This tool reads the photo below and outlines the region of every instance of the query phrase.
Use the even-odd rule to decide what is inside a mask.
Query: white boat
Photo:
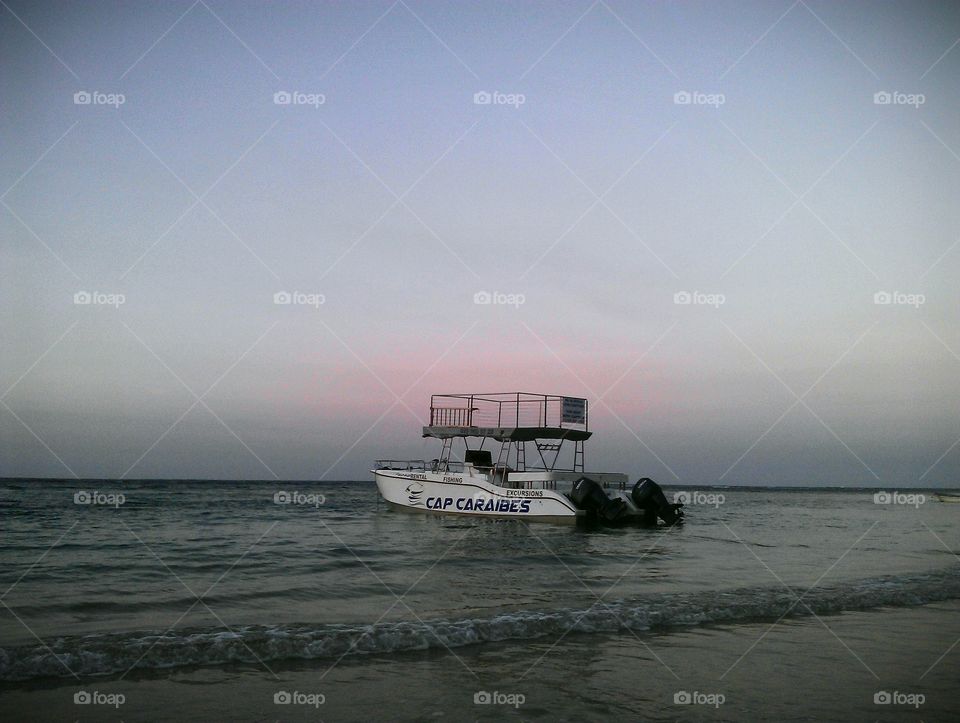
[[[682,520],[682,505],[668,503],[657,483],[643,477],[627,494],[627,475],[618,473],[585,472],[585,443],[590,437],[587,399],[566,396],[512,392],[508,393],[432,395],[429,425],[423,427],[422,436],[441,441],[440,455],[434,460],[378,460],[373,471],[379,492],[391,508],[410,512],[572,523],[590,521],[606,524],[657,524],[658,518],[669,525]]]

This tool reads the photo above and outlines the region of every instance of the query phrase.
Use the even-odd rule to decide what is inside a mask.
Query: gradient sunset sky
[[[960,5],[948,2],[475,2],[241,3],[212,0],[154,3],[53,3],[4,0],[0,14],[0,476],[126,478],[365,479],[375,458],[436,457],[436,447],[420,437],[431,393],[514,390],[586,396],[592,403],[587,468],[650,476],[665,484],[960,486]],[[474,303],[484,290],[512,303]],[[292,304],[274,304],[277,292],[296,293]],[[74,303],[86,291],[94,303]]]

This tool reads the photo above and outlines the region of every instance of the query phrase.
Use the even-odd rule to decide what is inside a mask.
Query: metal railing
[[[548,427],[588,429],[588,401],[581,398],[518,392],[505,393],[432,395],[429,426],[478,427]]]
[[[467,408],[447,407],[440,407],[438,408],[431,408],[431,426],[455,426],[460,427],[473,426],[472,421],[472,409],[468,407]]]
[[[426,471],[430,468],[428,462],[424,460],[395,460],[385,459],[383,460],[376,460],[375,465],[375,469],[381,469],[403,471]]]
[[[419,460],[375,460],[375,469],[379,470],[406,471],[443,472],[463,472],[465,467],[465,463],[456,461],[443,461],[438,459],[433,461]]]

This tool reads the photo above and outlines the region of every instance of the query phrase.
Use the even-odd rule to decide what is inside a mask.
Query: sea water
[[[916,490],[668,489],[687,501],[687,523],[671,528],[582,529],[574,526],[407,514],[386,509],[372,483],[9,480],[0,485],[0,602],[0,714],[8,720],[177,720],[181,719],[466,720],[504,718],[552,720],[669,719],[944,719],[960,712],[960,609],[959,508]]]

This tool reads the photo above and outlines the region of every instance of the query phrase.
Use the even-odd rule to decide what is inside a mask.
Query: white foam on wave
[[[475,619],[380,623],[373,625],[298,625],[238,627],[232,634],[222,629],[173,633],[105,634],[56,639],[48,648],[39,644],[0,649],[0,680],[13,681],[44,677],[109,675],[133,670],[280,660],[339,658],[344,655],[380,654],[436,648],[453,648],[480,643],[531,639],[573,633],[613,633],[627,629],[637,631],[704,624],[733,623],[791,616],[797,617],[890,606],[912,606],[960,597],[960,568],[955,566],[927,574],[876,578],[819,587],[808,591],[778,587],[658,594],[608,603],[600,601],[587,609],[524,610]]]

